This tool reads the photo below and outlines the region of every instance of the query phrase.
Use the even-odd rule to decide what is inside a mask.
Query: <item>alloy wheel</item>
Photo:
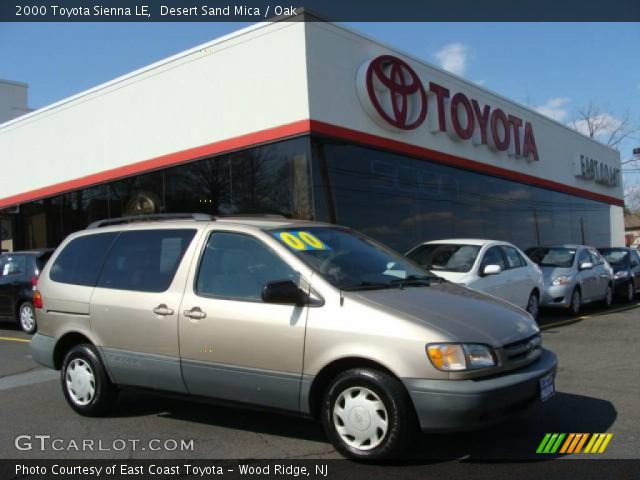
[[[21,328],[26,332],[33,332],[36,322],[35,317],[35,313],[33,309],[29,304],[25,303],[20,308],[19,314],[20,324]]]

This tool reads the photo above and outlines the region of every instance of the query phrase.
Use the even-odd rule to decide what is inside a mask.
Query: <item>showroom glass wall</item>
[[[20,205],[18,214],[7,214],[15,209],[0,211],[4,218],[13,219],[13,250],[36,248],[55,247],[69,234],[82,229],[95,220],[138,214],[198,212],[216,214],[276,213],[291,217],[312,219],[309,142],[308,138],[301,137],[192,162],[99,185]]]
[[[55,247],[70,233],[82,229],[95,220],[143,213],[194,212],[217,214],[277,213],[288,217],[333,222],[353,227],[401,251],[405,251],[423,241],[460,237],[490,238],[510,241],[523,248],[535,245],[574,242],[606,247],[610,241],[610,205],[565,194],[404,156],[324,138],[305,136],[184,164],[99,185],[20,205],[18,215],[10,214],[11,208],[0,212],[1,217],[13,223],[13,250],[33,248]]]
[[[561,193],[378,150],[338,142],[333,140],[316,138],[312,143],[315,214],[317,219],[351,226],[403,252],[424,241],[449,238],[484,238],[510,241],[523,249],[540,244],[583,243],[599,246],[610,244],[610,205]]]

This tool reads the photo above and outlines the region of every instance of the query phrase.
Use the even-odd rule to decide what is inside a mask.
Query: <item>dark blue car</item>
[[[629,302],[633,301],[637,292],[640,291],[640,255],[637,250],[631,248],[613,247],[611,248],[602,248],[598,249],[601,255],[604,257],[614,270],[614,292],[620,297]]]

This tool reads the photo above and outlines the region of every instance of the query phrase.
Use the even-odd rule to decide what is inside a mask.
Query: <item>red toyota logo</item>
[[[366,68],[365,76],[366,90],[371,104],[379,116],[391,125],[399,129],[408,130],[414,129],[421,125],[426,118],[428,105],[426,92],[416,72],[405,61],[390,55],[382,55],[372,60]]]

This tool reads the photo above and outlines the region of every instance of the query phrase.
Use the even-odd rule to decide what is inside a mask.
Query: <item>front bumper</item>
[[[30,344],[30,348],[32,357],[36,362],[49,368],[54,369],[54,351],[56,343],[56,339],[52,337],[37,333],[33,335]]]
[[[619,278],[614,280],[614,294],[619,295],[617,296],[622,296],[626,295],[628,286],[631,280],[630,277],[622,277],[624,278]]]
[[[545,287],[541,301],[541,306],[548,307],[568,308],[571,303],[571,297],[575,285],[572,284],[568,285],[561,285]]]
[[[497,377],[482,380],[443,380],[403,379],[415,407],[419,420],[421,429],[426,432],[456,431],[477,429],[497,422],[540,401],[539,380],[552,371],[555,377],[557,366],[557,359],[554,353],[544,349],[541,357],[534,363],[522,369]]]

